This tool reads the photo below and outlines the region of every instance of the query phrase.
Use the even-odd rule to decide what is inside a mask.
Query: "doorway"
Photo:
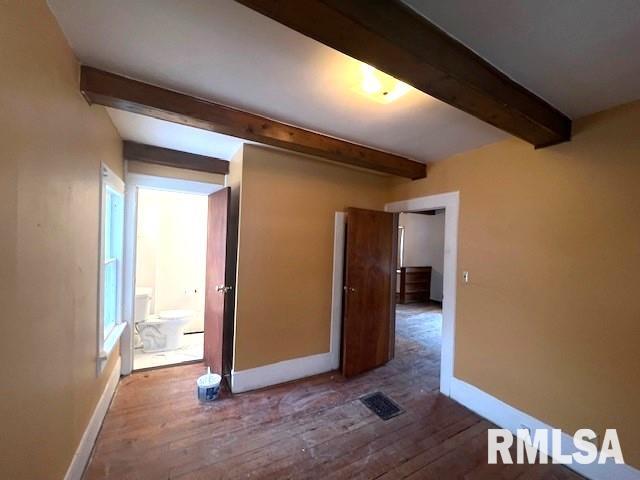
[[[134,352],[133,369],[136,370],[202,360],[204,347],[204,307],[207,224],[207,196],[188,192],[139,187],[138,194],[135,281],[134,330]]]
[[[427,358],[439,365],[441,348],[443,282],[445,209],[423,211],[399,214],[398,231],[398,251],[396,285],[396,351],[408,357],[413,354],[415,363]]]
[[[403,212],[407,213],[440,210],[444,211],[444,233],[442,283],[442,322],[440,344],[440,392],[445,395],[450,396],[454,367],[456,300],[458,229],[459,209],[459,192],[452,192],[421,197],[385,204],[385,211],[399,213]]]
[[[227,209],[228,189],[218,184],[128,172],[125,206],[124,311],[124,317],[128,325],[121,342],[122,375],[137,370],[203,361],[215,371],[221,371],[221,366],[224,307],[217,308],[223,303],[227,290],[225,282]]]
[[[441,316],[441,334],[439,338],[440,348],[439,375],[440,392],[449,397],[453,375],[456,292],[457,248],[459,205],[459,192],[452,192],[386,204],[385,211],[390,213],[415,212],[442,210],[444,217],[444,234],[442,284],[442,303],[441,312],[434,312]],[[347,236],[347,216],[342,212],[337,212],[335,224],[334,254],[333,297],[331,332],[331,352],[334,363],[342,362],[340,355],[340,347],[342,343],[344,356],[344,343],[345,327],[342,313],[344,309],[344,292],[349,286],[345,281],[346,274],[345,265],[345,243]],[[396,328],[393,324],[391,336],[395,336]],[[393,227],[392,234],[396,235],[397,224]],[[408,311],[408,317],[413,315]],[[393,358],[393,351],[389,357]],[[395,293],[395,280],[393,293]]]

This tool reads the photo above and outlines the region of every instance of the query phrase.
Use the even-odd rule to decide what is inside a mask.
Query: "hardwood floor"
[[[549,465],[486,465],[486,430],[493,425],[438,392],[440,324],[441,318],[437,307],[398,305],[395,359],[383,367],[346,381],[336,372],[259,391],[233,396],[227,393],[211,404],[199,404],[194,391],[196,377],[203,373],[202,364],[196,364],[136,373],[122,380],[98,438],[95,450],[85,475],[85,479],[222,479],[245,478],[268,479],[490,479],[581,479],[564,467]],[[361,395],[380,390],[396,401],[406,412],[383,422],[358,400]]]

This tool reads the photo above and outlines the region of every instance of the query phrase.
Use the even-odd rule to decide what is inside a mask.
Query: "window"
[[[119,339],[125,325],[122,320],[123,246],[124,214],[124,183],[111,170],[103,165],[102,170],[101,193],[101,208],[99,282],[99,306],[98,343],[99,371],[101,371],[105,361]]]

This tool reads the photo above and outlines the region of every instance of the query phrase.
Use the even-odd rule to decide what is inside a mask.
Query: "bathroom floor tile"
[[[182,342],[183,346],[179,349],[165,352],[146,353],[140,348],[134,349],[134,370],[176,364],[203,359],[203,349],[204,333],[184,334]]]

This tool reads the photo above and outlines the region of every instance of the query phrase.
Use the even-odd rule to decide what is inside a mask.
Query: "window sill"
[[[98,374],[101,373],[111,353],[114,349],[127,325],[124,321],[115,326],[107,338],[104,342],[102,348],[99,353],[98,358]]]

